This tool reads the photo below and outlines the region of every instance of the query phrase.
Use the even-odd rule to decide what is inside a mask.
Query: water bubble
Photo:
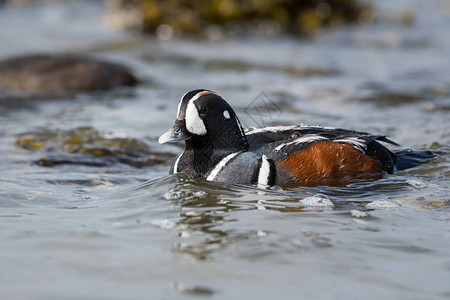
[[[151,224],[160,228],[165,229],[172,229],[176,227],[176,223],[168,219],[164,219],[160,220],[155,220],[151,221]]]
[[[417,179],[410,179],[406,181],[408,184],[417,189],[422,189],[427,187],[429,185],[425,182]]]
[[[316,195],[309,197],[307,197],[299,201],[300,204],[306,207],[312,207],[317,208],[315,207],[326,208],[330,208],[334,207],[334,205],[329,199],[327,196],[320,194],[316,194]]]
[[[372,202],[371,202],[366,205],[366,208],[371,209],[378,209],[395,208],[399,206],[399,205],[393,202],[386,200],[376,200]]]
[[[162,40],[170,40],[173,36],[173,29],[170,25],[164,24],[160,25],[159,25],[156,30],[156,35]]]
[[[356,210],[350,210],[350,213],[352,217],[359,218],[367,217],[369,215],[365,212],[364,212]]]
[[[184,191],[174,190],[176,189],[172,189],[170,190],[164,194],[164,198],[168,200],[180,200],[185,198],[186,196],[185,192]]]
[[[267,233],[265,231],[259,230],[256,232],[256,234],[258,237],[262,237],[267,236]]]

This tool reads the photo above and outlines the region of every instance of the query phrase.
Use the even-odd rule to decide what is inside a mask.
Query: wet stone
[[[16,140],[16,146],[27,150],[42,151],[50,154],[34,162],[41,166],[49,167],[58,165],[69,164],[81,165],[102,167],[121,163],[136,167],[142,167],[165,162],[172,159],[173,157],[163,153],[152,153],[148,145],[136,139],[128,138],[108,137],[107,134],[91,127],[80,127],[70,130],[66,130],[30,132],[20,135]]]
[[[13,57],[0,62],[0,94],[48,95],[62,95],[80,92],[104,91],[113,89],[120,86],[133,86],[137,84],[137,79],[127,67],[114,63],[101,60],[91,57],[77,55],[55,54],[37,54],[33,55]]]

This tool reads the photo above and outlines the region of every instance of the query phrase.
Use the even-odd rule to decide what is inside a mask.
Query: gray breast
[[[258,162],[259,156],[253,153],[249,152],[237,153],[232,159],[231,159],[222,167],[214,178],[208,178],[216,181],[220,181],[230,183],[251,184],[255,173],[258,167]]]

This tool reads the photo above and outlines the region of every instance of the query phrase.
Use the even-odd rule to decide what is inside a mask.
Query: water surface
[[[209,42],[185,39],[163,41],[111,30],[102,26],[99,16],[103,11],[101,5],[90,0],[46,5],[37,4],[20,9],[0,9],[0,59],[17,53],[75,51],[96,55],[130,65],[145,82],[135,89],[124,89],[104,94],[78,95],[55,99],[18,99],[0,104],[0,288],[4,299],[168,299],[177,298],[250,299],[283,297],[289,299],[446,299],[450,298],[449,157],[446,153],[428,164],[371,182],[363,182],[343,187],[328,187],[262,190],[250,186],[230,186],[168,175],[169,164],[163,163],[138,168],[119,163],[98,167],[69,163],[46,168],[33,162],[42,158],[62,153],[57,146],[26,150],[15,143],[26,132],[64,132],[87,126],[104,133],[108,137],[133,138],[147,144],[153,153],[171,158],[181,151],[181,145],[157,145],[157,137],[172,125],[178,100],[186,91],[197,88],[213,89],[227,99],[247,126],[263,124],[308,124],[341,127],[388,135],[405,147],[449,151],[450,62],[449,7],[442,1],[377,1],[381,20],[372,26],[338,29],[321,33],[315,40],[299,40],[287,37],[273,38],[254,37]],[[395,15],[409,10],[415,13],[415,21],[410,27],[395,22]],[[253,108],[264,105],[265,96],[281,110],[255,116]],[[29,24],[26,32],[21,23]]]

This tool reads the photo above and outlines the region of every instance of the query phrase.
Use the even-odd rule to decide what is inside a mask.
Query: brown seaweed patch
[[[109,137],[110,134],[100,131],[91,127],[80,127],[70,130],[58,130],[54,131],[46,130],[24,133],[17,137],[16,141],[16,145],[27,150],[39,150],[51,154],[46,157],[36,161],[37,164],[43,166],[52,166],[64,164],[77,164],[95,166],[106,166],[118,163],[122,163],[137,167],[149,166],[158,163],[163,163],[173,158],[173,156],[162,153],[156,153],[152,152],[147,144],[134,138],[122,137]]]
[[[425,205],[426,208],[440,208],[448,206],[450,206],[450,201],[442,201],[444,202],[438,201],[429,201],[431,202],[427,202]]]
[[[236,35],[245,32],[261,31],[267,34],[274,35],[284,33],[288,33],[304,35],[311,35],[319,29],[349,23],[360,23],[373,21],[373,6],[367,3],[355,0],[316,0],[304,1],[286,0],[282,1],[276,0],[243,1],[231,0],[214,0],[210,1],[188,0],[174,0],[170,1],[154,0],[121,0],[117,1],[110,1],[109,11],[104,18],[111,26],[145,30],[144,31],[154,33],[163,38],[169,38],[173,35],[183,35],[208,36],[211,27],[215,27],[225,35]]]

